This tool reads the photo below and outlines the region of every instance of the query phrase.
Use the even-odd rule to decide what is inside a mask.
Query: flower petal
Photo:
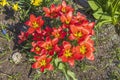
[[[43,54],[45,55],[38,56],[34,56],[34,57],[37,61],[41,61],[42,59],[46,58],[47,55]]]
[[[71,67],[75,66],[74,65],[74,59],[69,59],[69,61],[68,61]]]
[[[70,21],[72,20],[72,15],[73,17],[72,12],[73,11],[71,11],[67,13],[67,20]]]
[[[54,45],[58,43],[58,38],[54,38],[52,41],[53,46]]]
[[[69,42],[65,41],[63,41],[63,46],[65,50],[68,49],[72,48],[71,47],[71,44]]]
[[[39,64],[40,63],[36,62],[32,64],[32,68],[36,68],[34,69],[39,68]]]
[[[32,22],[36,21],[36,16],[33,14],[31,14],[30,17],[30,21]]]
[[[92,52],[90,52],[86,54],[86,58],[90,60],[94,60],[94,56]]]
[[[45,69],[52,70],[55,68],[50,64],[49,64],[45,67],[47,68]]]
[[[27,32],[28,34],[32,34],[35,30],[34,28],[30,27]]]

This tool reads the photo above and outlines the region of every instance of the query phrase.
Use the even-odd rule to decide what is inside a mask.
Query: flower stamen
[[[80,53],[85,54],[86,52],[86,47],[84,45],[80,47]]]

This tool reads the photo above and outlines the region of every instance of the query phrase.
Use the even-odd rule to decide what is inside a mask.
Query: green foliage
[[[111,23],[115,25],[119,23],[120,19],[119,21],[120,17],[120,0],[103,0],[105,1],[101,0],[88,0],[88,2],[90,6],[93,11],[93,17],[94,15],[95,19],[99,20],[97,22],[96,28],[98,26],[99,27],[106,23]]]
[[[59,60],[58,58],[53,61],[55,61],[54,64],[56,67],[57,68],[63,72],[66,78],[66,80],[70,80],[72,77],[72,80],[77,80],[75,76],[74,72],[70,71],[67,66],[67,64],[61,62],[61,60]]]

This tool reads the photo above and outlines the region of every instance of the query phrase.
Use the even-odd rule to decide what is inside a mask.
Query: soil
[[[111,25],[112,24],[108,24],[101,27],[97,30],[96,29],[96,34],[93,38],[95,41],[95,49],[96,49],[94,53],[95,57],[95,60],[93,61],[89,61],[85,59],[85,60],[78,62],[75,67],[71,69],[75,73],[78,80],[120,80],[120,37],[116,31],[116,30],[115,26]],[[22,59],[20,63],[16,64],[11,60],[12,53],[16,51],[20,51],[15,48],[15,44],[14,40],[12,40],[9,42],[0,35],[0,80],[33,80],[36,72],[36,70],[31,69],[31,65],[28,60],[27,61],[26,55],[22,54]],[[54,73],[50,72],[46,74],[42,74],[39,79],[40,80],[65,80],[65,79],[64,75],[60,72]],[[16,27],[16,22],[13,21],[15,20],[9,19],[5,20],[6,15],[0,15],[0,24],[2,24],[14,26],[14,30],[15,29],[19,27],[18,24]],[[15,37],[18,34],[14,34]],[[24,25],[19,25],[22,26]]]

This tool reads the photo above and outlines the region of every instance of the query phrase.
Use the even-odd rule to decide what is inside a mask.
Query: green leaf
[[[93,0],[88,0],[88,2],[93,11],[96,11],[99,7],[97,3]]]
[[[74,72],[73,72],[69,70],[67,70],[67,74],[74,80],[77,80],[75,76]]]
[[[33,80],[39,80],[39,79],[41,75],[41,73],[36,73],[34,76]]]
[[[103,12],[101,8],[98,9],[98,10],[94,12],[93,16],[97,19],[101,19],[100,18],[103,14]]]
[[[99,10],[98,8],[98,12],[97,10],[93,15],[97,20],[107,20],[105,21],[109,20],[107,21],[112,21],[112,17],[106,13],[102,11],[101,7]]]
[[[97,29],[97,27],[101,27],[103,24],[107,23],[111,23],[111,21],[109,20],[102,20],[98,22],[95,26]]]
[[[65,63],[64,65],[61,61],[61,63],[59,63],[58,69],[62,70],[65,69]]]
[[[60,61],[57,57],[54,61],[55,61],[55,66],[59,66],[58,65]]]

